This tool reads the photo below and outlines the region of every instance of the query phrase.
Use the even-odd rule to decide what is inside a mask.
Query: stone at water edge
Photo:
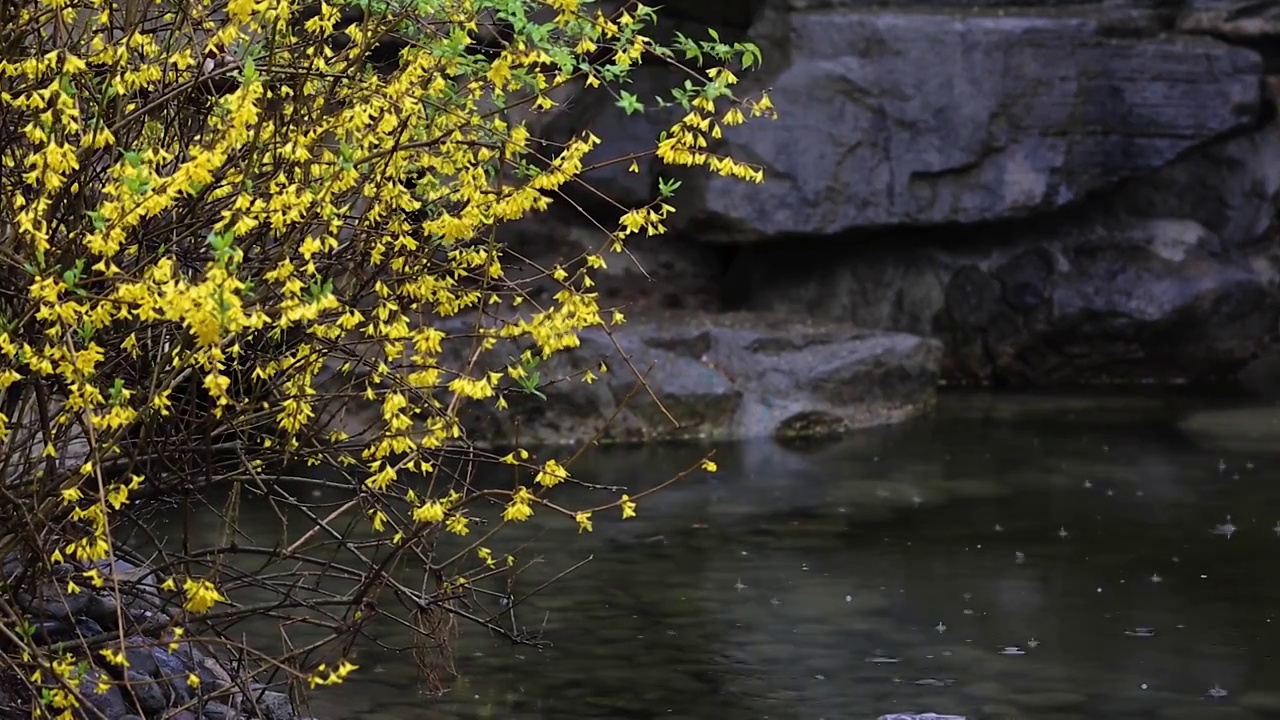
[[[547,400],[508,390],[509,411],[496,411],[483,404],[470,404],[463,422],[473,441],[501,443],[516,438],[531,445],[572,443],[590,439],[606,418],[613,418],[602,439],[626,442],[685,439],[736,440],[822,435],[901,421],[930,409],[935,401],[941,345],[934,340],[908,334],[863,330],[847,323],[814,320],[800,315],[682,312],[636,318],[613,330],[612,340],[598,327],[582,331],[580,347],[554,355],[538,367],[539,376],[550,381],[538,387]],[[645,391],[636,392],[636,376],[618,355],[618,347],[636,370],[647,373],[646,382],[662,408]],[[597,369],[602,360],[610,368],[590,385],[578,375],[585,369]],[[496,347],[489,357],[490,361],[519,355],[517,348]],[[451,348],[446,340],[446,354],[458,354],[465,346]]]

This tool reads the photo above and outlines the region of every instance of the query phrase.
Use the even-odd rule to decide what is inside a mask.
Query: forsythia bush
[[[427,610],[449,611],[469,584],[519,563],[493,547],[493,531],[545,508],[590,531],[594,512],[636,513],[635,498],[624,495],[602,507],[569,510],[547,500],[547,490],[573,480],[564,464],[520,448],[501,458],[472,449],[465,462],[508,462],[525,478],[506,490],[479,490],[442,465],[467,443],[458,413],[468,403],[503,403],[539,360],[576,344],[578,330],[605,323],[588,275],[631,236],[659,234],[673,209],[664,199],[618,212],[622,221],[597,252],[546,270],[560,290],[549,307],[526,303],[493,233],[500,225],[543,211],[597,159],[598,138],[587,131],[561,147],[538,141],[527,120],[554,111],[567,89],[609,97],[630,113],[657,102],[682,108],[683,118],[654,141],[653,153],[664,162],[759,182],[761,171],[710,151],[722,127],[773,114],[767,96],[735,96],[736,75],[759,62],[754,46],[676,37],[668,48],[647,37],[656,13],[637,2],[610,12],[587,0],[442,0],[297,6],[289,0],[0,0],[0,557],[21,567],[0,593],[0,650],[36,715],[70,717],[92,691],[84,663],[123,668],[122,636],[134,631],[174,642],[205,634],[258,606],[236,601],[238,590],[267,591],[273,612],[328,606],[332,639],[349,638],[394,603],[374,603],[373,595],[394,596],[428,633]],[[304,512],[312,529],[278,552],[277,574],[223,576],[240,546],[163,548],[149,566],[171,606],[162,627],[123,629],[75,644],[43,642],[27,623],[19,597],[52,592],[61,598],[119,587],[112,560],[129,555],[118,530],[149,504],[181,504],[189,515],[202,492],[218,484]],[[280,656],[246,655],[311,685],[339,683],[356,665],[333,655],[321,665],[316,644]],[[399,584],[393,571],[404,558],[428,559],[440,533],[477,539],[423,588]],[[345,501],[312,512],[276,479],[298,466],[324,466],[326,490],[345,492]],[[639,98],[624,87],[639,63],[665,62],[685,74],[666,99]],[[350,581],[322,601],[294,596],[288,569],[308,566]],[[381,421],[366,432],[347,434],[330,422],[351,401],[380,403]],[[472,317],[468,363],[447,367],[445,318]],[[501,372],[473,371],[500,341],[526,349]],[[350,543],[353,516],[376,541]],[[482,506],[497,500],[500,513],[486,518]],[[337,566],[323,549],[351,560]]]

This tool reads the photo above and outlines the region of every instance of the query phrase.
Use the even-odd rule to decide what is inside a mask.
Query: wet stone
[[[148,718],[154,718],[161,717],[169,707],[168,699],[159,682],[148,676],[130,669],[126,673],[127,693],[131,693],[139,710]]]
[[[244,699],[243,707],[245,711],[259,715],[264,720],[296,720],[296,713],[288,696],[283,693],[272,691],[262,691]]]
[[[91,670],[81,678],[79,689],[87,702],[109,720],[118,720],[132,713],[132,708],[129,706],[119,688],[114,686],[107,687],[106,692],[97,692],[98,681],[104,677],[99,670]]]
[[[160,648],[152,648],[151,653],[157,665],[157,672],[152,676],[158,679],[167,680],[174,696],[174,703],[179,705],[184,704],[192,699],[189,686],[186,679],[190,671],[186,664],[172,654]]]
[[[218,702],[211,702],[204,705],[202,712],[203,717],[207,720],[235,720],[239,714],[227,704]]]

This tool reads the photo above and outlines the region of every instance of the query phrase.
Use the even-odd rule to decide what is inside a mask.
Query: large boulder
[[[619,441],[687,439],[734,439],[823,434],[900,421],[930,408],[934,401],[941,347],[936,341],[899,333],[863,331],[842,323],[817,322],[800,317],[760,315],[708,315],[681,313],[628,322],[608,335],[600,328],[583,331],[581,347],[555,355],[538,369],[545,399],[516,390],[507,391],[509,410],[493,411],[488,404],[470,403],[465,424],[473,440],[490,443],[563,444],[590,440]],[[598,378],[585,383],[581,371],[591,369]],[[602,361],[609,372],[598,371]],[[500,348],[492,355],[504,358]]]
[[[757,186],[714,177],[689,184],[682,208],[704,222],[705,239],[744,241],[794,234],[835,235],[859,228],[977,222],[1021,217],[1060,208],[1121,180],[1162,166],[1204,142],[1257,123],[1262,102],[1262,61],[1255,52],[1208,39],[1185,37],[1128,39],[1113,36],[1102,21],[1087,12],[1043,15],[974,11],[941,13],[855,12],[797,13],[786,15],[791,43],[784,67],[769,81],[779,120],[736,127],[726,133],[725,152],[765,166],[767,181]]]
[[[1280,131],[1273,97],[1280,84],[1270,76],[1279,2],[1232,0],[908,0],[760,0],[743,4],[676,0],[665,10],[673,29],[703,20],[765,46],[766,69],[749,75],[748,88],[770,87],[780,118],[727,129],[722,151],[766,167],[762,186],[686,173],[675,218],[676,242],[639,239],[630,246],[648,273],[624,261],[600,277],[601,297],[614,304],[784,313],[943,340],[943,378],[953,382],[1065,384],[1111,381],[1197,381],[1230,377],[1278,336],[1280,264],[1273,252],[1280,173]],[[610,100],[585,94],[545,125],[555,141],[589,128],[603,139],[601,158],[630,155],[678,117],[674,110],[629,117]],[[651,201],[659,175],[681,174],[651,159],[632,173],[622,164],[600,167],[588,178],[600,195],[585,192],[573,199],[607,225],[617,208]],[[506,237],[521,255],[542,259],[584,244],[583,224],[561,217],[537,227],[523,223]],[[632,91],[647,99],[673,82],[661,66],[639,70]]]
[[[1106,381],[1201,381],[1232,376],[1275,337],[1280,310],[1277,258],[1267,237],[1280,184],[1280,126],[1272,126],[1204,147],[1155,172],[1133,179],[1106,196],[1059,213],[1024,221],[929,230],[896,229],[833,247],[828,239],[749,245],[740,252],[726,286],[730,303],[739,308],[804,313],[872,327],[936,336],[945,342],[944,378],[952,382],[1066,384]]]

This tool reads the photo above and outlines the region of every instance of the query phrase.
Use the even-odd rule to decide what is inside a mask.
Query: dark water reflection
[[[936,417],[893,429],[863,432],[839,443],[787,450],[764,442],[719,448],[717,476],[690,480],[643,504],[635,520],[598,522],[596,534],[580,537],[559,523],[536,541],[546,578],[594,553],[594,560],[521,608],[518,622],[541,629],[554,646],[540,651],[469,632],[459,649],[459,678],[441,699],[418,696],[410,660],[385,651],[363,650],[359,678],[321,695],[311,713],[321,718],[687,718],[873,718],[888,712],[931,711],[981,718],[1250,718],[1280,711],[1277,558],[1280,554],[1280,452],[1243,453],[1200,443],[1178,431],[1176,422],[1194,409],[1182,401],[1016,400],[951,397]],[[579,477],[643,488],[692,463],[703,447],[604,450],[575,468]],[[1212,532],[1229,518],[1236,530],[1230,537]],[[268,512],[242,522],[275,522]]]

